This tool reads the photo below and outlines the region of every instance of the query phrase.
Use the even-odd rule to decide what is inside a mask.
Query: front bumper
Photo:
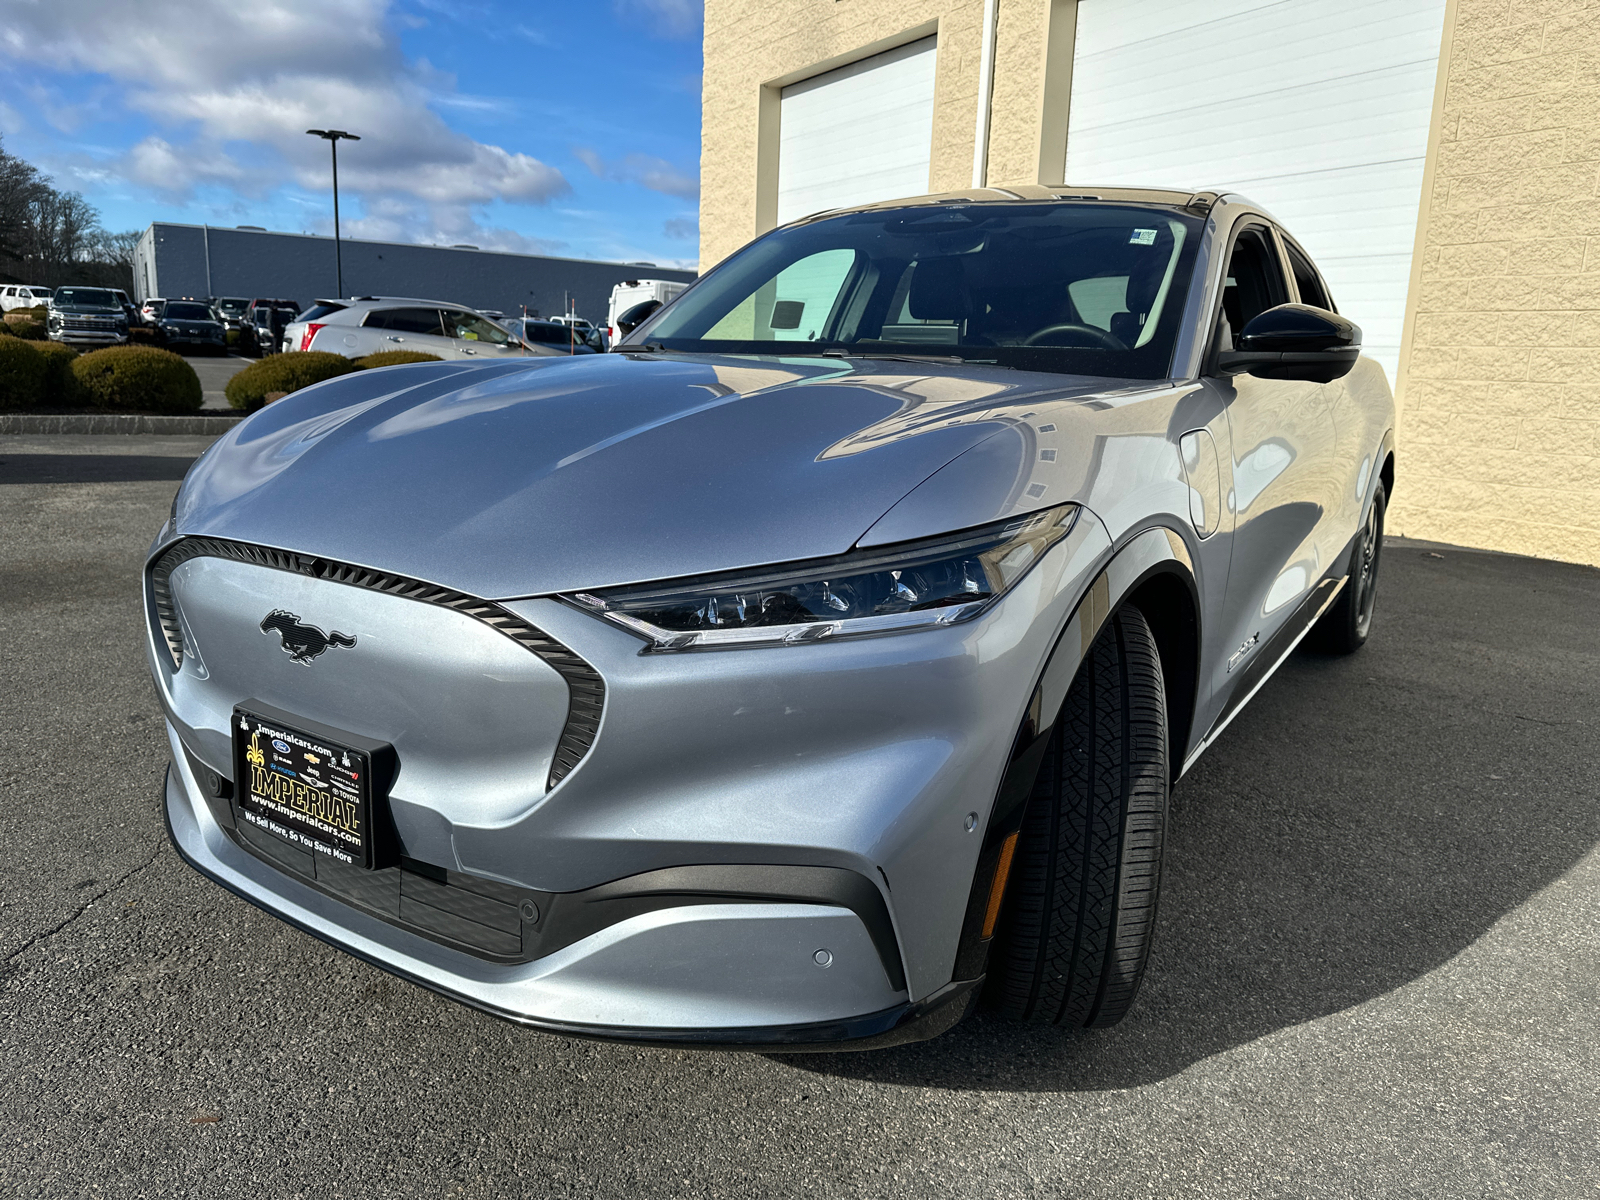
[[[67,329],[48,332],[49,339],[65,344],[104,345],[119,345],[128,342],[127,331],[105,330],[85,330]]]
[[[175,672],[152,612],[150,660],[170,726],[174,762],[164,801],[175,846],[204,874],[285,920],[386,969],[507,1019],[579,1036],[710,1045],[786,1046],[877,1045],[935,1035],[959,1018],[975,993],[981,968],[954,982],[957,953],[990,809],[1039,673],[1079,599],[1110,549],[1103,528],[1089,515],[1003,601],[974,621],[941,630],[818,646],[644,656],[638,639],[552,599],[498,604],[581,656],[604,680],[604,710],[592,743],[568,773],[544,772],[562,753],[559,722],[511,727],[473,749],[463,740],[497,713],[548,708],[537,696],[560,680],[499,632],[475,642],[475,624],[461,613],[270,568],[203,557],[173,579],[187,630],[201,651]],[[265,861],[224,829],[195,772],[230,774],[227,714],[248,697],[334,725],[391,737],[402,766],[390,803],[409,858],[543,898],[577,896],[669,870],[832,872],[859,880],[886,915],[876,924],[866,903],[761,886],[648,907],[574,939],[522,938],[523,953],[486,957],[381,916]],[[313,669],[292,664],[259,630],[226,626],[246,606],[250,620],[283,606],[372,640]],[[397,706],[446,691],[452,681],[467,688],[408,735]],[[471,697],[494,684],[531,698],[470,713]],[[388,635],[397,673],[385,689],[382,633]]]
[[[983,985],[981,978],[950,986],[916,1004],[899,997],[883,1008],[813,1020],[818,991],[824,1008],[842,1000],[838,986],[819,989],[813,982],[842,961],[837,956],[823,969],[810,946],[824,942],[863,964],[869,960],[854,913],[807,905],[730,903],[671,908],[609,928],[535,964],[488,964],[382,922],[279,871],[235,845],[212,816],[170,726],[175,758],[164,780],[162,802],[169,837],[182,858],[209,879],[284,921],[389,972],[499,1018],[548,1032],[600,1040],[706,1048],[802,1051],[879,1048],[937,1036],[963,1017]],[[674,1012],[672,1001],[689,1002],[702,1020],[722,1011],[733,1024],[656,1025]],[[732,975],[714,971],[718,960],[732,960],[744,982],[743,996],[728,988]],[[708,968],[717,994],[694,997],[689,992],[706,990]],[[756,1008],[766,1009],[767,1023],[747,1024]],[[870,1008],[870,988],[857,999]],[[643,956],[630,943],[647,942]]]

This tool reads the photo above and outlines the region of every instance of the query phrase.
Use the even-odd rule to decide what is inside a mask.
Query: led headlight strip
[[[567,600],[645,639],[654,652],[800,644],[950,625],[975,617],[1011,589],[1054,543],[1069,534],[1078,516],[1078,506],[1067,504],[1022,517],[931,539],[783,566],[571,595]]]

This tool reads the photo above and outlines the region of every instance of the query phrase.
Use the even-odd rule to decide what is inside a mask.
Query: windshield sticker
[[[1155,244],[1157,233],[1157,229],[1143,229],[1137,228],[1132,231],[1128,244],[1149,246]]]

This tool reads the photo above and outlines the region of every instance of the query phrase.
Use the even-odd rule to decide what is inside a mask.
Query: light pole
[[[342,281],[342,256],[340,242],[337,175],[337,141],[341,139],[354,141],[360,140],[359,136],[340,130],[332,130],[310,129],[305,132],[309,135],[317,136],[329,142],[332,156],[333,201],[334,205],[337,295],[343,298],[344,292]]]

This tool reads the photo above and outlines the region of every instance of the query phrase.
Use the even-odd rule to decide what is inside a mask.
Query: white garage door
[[[781,223],[822,210],[927,192],[929,184],[936,51],[934,38],[927,38],[786,87],[782,90],[777,219]]]
[[[1067,147],[1066,181],[1075,185],[1151,185],[1236,190],[1264,206],[1306,247],[1326,275],[1337,306],[1363,328],[1366,352],[1383,364],[1393,382],[1398,358],[1446,0],[1287,0],[1263,5],[1260,0],[1080,0]]]

